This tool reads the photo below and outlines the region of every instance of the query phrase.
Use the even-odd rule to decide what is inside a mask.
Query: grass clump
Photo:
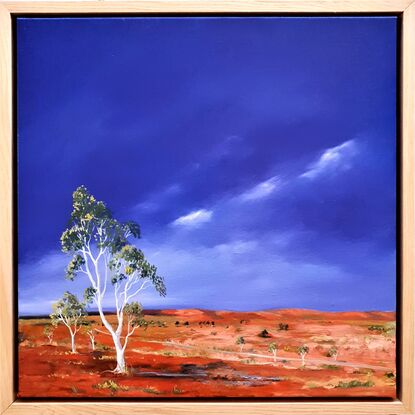
[[[370,380],[368,380],[364,382],[357,380],[352,380],[347,382],[341,381],[340,381],[336,387],[337,388],[346,388],[365,387],[372,387],[374,386],[374,382]]]
[[[158,389],[152,386],[147,386],[144,388],[142,388],[142,391],[150,394],[157,394],[157,395],[161,393]]]
[[[110,380],[105,381],[105,382],[97,384],[96,387],[98,389],[108,389],[113,394],[119,391],[120,390],[125,391],[129,389],[127,386],[123,386],[116,383],[115,381],[111,380]]]
[[[177,385],[175,385],[172,390],[172,393],[175,394],[182,394],[183,392],[182,388],[181,390]]]
[[[368,330],[374,332],[378,334],[382,334],[386,335],[393,336],[396,334],[396,325],[395,321],[390,323],[386,323],[385,325],[379,325],[377,324],[368,326]]]
[[[339,366],[330,364],[323,364],[322,367],[323,369],[332,370],[338,370],[339,368]]]

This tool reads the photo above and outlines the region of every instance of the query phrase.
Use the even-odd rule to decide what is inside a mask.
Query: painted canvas
[[[364,17],[159,17],[19,17],[16,21],[16,68],[18,240],[18,394],[20,398],[180,398],[309,398],[350,397],[392,398],[396,397],[397,247],[397,17],[388,16]]]

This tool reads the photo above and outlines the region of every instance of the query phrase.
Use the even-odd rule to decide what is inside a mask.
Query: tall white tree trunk
[[[302,365],[303,366],[305,366],[305,355],[301,355]]]
[[[76,353],[75,337],[75,333],[71,331],[71,347],[72,353]]]
[[[115,333],[113,336],[113,338],[116,351],[116,355],[117,365],[114,372],[119,373],[125,373],[126,371],[125,358],[125,349],[122,347],[120,339]]]

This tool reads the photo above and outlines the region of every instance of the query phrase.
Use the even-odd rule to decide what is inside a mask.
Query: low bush
[[[336,387],[337,388],[346,388],[365,387],[372,387],[374,386],[374,382],[370,380],[368,380],[364,382],[357,380],[352,380],[347,382],[345,381],[340,381]]]
[[[105,382],[97,384],[96,387],[98,389],[106,389],[110,390],[112,394],[116,393],[117,391],[121,390],[125,391],[129,389],[127,386],[123,386],[116,383],[115,381],[111,380],[110,380],[105,381]]]
[[[143,390],[143,392],[144,392],[152,394],[160,394],[161,392],[156,388],[152,386],[147,386],[141,390]]]
[[[261,331],[258,335],[258,337],[264,338],[268,338],[271,337],[271,336],[267,330],[265,329]]]

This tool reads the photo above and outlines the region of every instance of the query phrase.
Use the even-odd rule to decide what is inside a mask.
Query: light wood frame
[[[264,415],[279,414],[301,415],[314,414],[367,414],[414,414],[414,261],[415,257],[414,206],[414,187],[415,157],[414,150],[415,128],[415,0],[199,0],[83,1],[0,1],[0,331],[0,412],[9,415],[34,414],[44,415],[73,414],[111,414],[115,413],[180,415],[185,414],[207,415],[232,413]],[[163,402],[99,401],[50,401],[19,401],[16,397],[14,386],[15,375],[14,366],[14,325],[15,321],[13,257],[13,172],[12,61],[12,16],[24,14],[106,14],[111,13],[123,14],[182,13],[226,14],[275,13],[289,14],[298,13],[316,14],[329,13],[389,13],[401,16],[401,46],[400,50],[401,86],[401,117],[400,121],[401,143],[401,277],[401,317],[400,380],[400,397],[393,401],[340,400],[336,401],[313,400],[309,401],[194,402],[178,401]]]

